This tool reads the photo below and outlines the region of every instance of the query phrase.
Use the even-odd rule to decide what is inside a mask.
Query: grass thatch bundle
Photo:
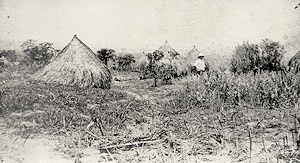
[[[183,58],[179,55],[179,53],[172,48],[166,41],[164,45],[159,48],[158,51],[162,52],[164,56],[160,61],[160,63],[173,66],[176,70],[177,75],[181,75],[186,73],[187,71],[186,66],[185,66]]]
[[[42,69],[36,73],[31,77],[31,80],[36,81],[41,81],[45,83],[52,83],[66,85],[71,86],[88,87],[92,86],[102,88],[109,88],[111,81],[111,75],[109,70],[96,56],[89,47],[85,45],[82,41],[78,39],[76,34],[71,41],[57,56],[54,60]]]
[[[288,66],[289,70],[294,72],[296,73],[300,72],[300,51],[298,51],[290,60],[288,64]]]

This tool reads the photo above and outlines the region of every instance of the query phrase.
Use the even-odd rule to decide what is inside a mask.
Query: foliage
[[[99,51],[97,51],[97,55],[100,60],[106,65],[107,65],[108,60],[112,58],[113,58],[113,57],[115,54],[115,50],[106,48],[104,48]]]
[[[163,53],[159,51],[156,51],[152,53],[148,53],[147,55],[149,63],[148,64],[146,68],[146,69],[145,73],[151,77],[152,78],[154,78],[154,86],[157,86],[157,81],[160,77],[160,70],[161,66],[159,65],[159,61],[164,57]]]
[[[126,71],[131,69],[131,65],[135,62],[134,56],[133,56],[130,54],[126,54],[123,56],[116,57],[118,58],[116,59],[118,63],[118,70],[120,71],[124,71],[124,70]]]
[[[31,64],[35,64],[43,66],[49,63],[49,61],[52,57],[54,53],[54,51],[53,44],[48,42],[43,42],[37,45],[36,40],[28,39],[30,40],[25,41],[21,46],[23,51],[26,55],[28,64],[33,65]]]
[[[11,62],[16,62],[17,60],[17,56],[15,50],[2,50],[0,53],[0,58],[3,57],[4,57],[10,61]]]
[[[175,51],[168,51],[168,55],[170,56],[170,60],[176,59],[179,55],[179,53]]]
[[[141,77],[139,78],[144,79],[148,76],[154,79],[154,85],[156,88],[158,80],[158,79],[162,79],[165,83],[163,84],[168,84],[169,81],[177,74],[176,69],[173,65],[169,64],[163,63],[161,61],[163,58],[164,57],[163,52],[159,51],[155,51],[155,52],[146,54],[148,58],[148,62],[149,63],[140,65]]]
[[[248,42],[244,42],[242,45],[238,45],[234,50],[234,54],[231,59],[230,64],[230,68],[231,72],[238,73],[238,74],[243,73],[248,73],[252,71],[255,73],[267,70],[272,71],[276,71],[283,70],[283,67],[280,62],[281,62],[284,52],[285,54],[284,47],[279,42],[275,42],[268,39],[264,39],[261,43],[257,44],[249,44]]]

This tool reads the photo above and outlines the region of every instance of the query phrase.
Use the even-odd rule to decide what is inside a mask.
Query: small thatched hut
[[[191,71],[192,67],[197,60],[199,55],[201,54],[195,46],[194,46],[192,50],[188,53],[184,60],[185,60],[186,66],[189,71]],[[203,58],[203,59],[205,63],[205,68],[207,72],[209,69],[209,63],[207,62],[205,58]]]
[[[185,73],[186,73],[187,70],[184,65],[184,61],[182,57],[180,56],[178,52],[173,49],[168,43],[167,40],[164,45],[159,48],[158,51],[162,52],[164,56],[160,61],[162,64],[171,65],[175,68],[176,68],[177,75],[179,76]]]
[[[288,67],[289,71],[291,71],[295,73],[296,73],[300,72],[300,51],[298,51],[290,60],[288,63]]]
[[[70,43],[57,55],[55,59],[46,66],[39,71],[34,74],[31,78],[32,81],[40,81],[46,83],[62,84],[63,85],[85,87],[90,87],[92,86],[102,88],[110,88],[111,79],[111,75],[109,70],[96,56],[89,47],[85,45],[82,41],[78,39],[75,34]]]

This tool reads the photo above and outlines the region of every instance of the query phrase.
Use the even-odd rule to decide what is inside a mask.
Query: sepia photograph
[[[300,0],[0,0],[0,163],[188,163],[300,163]]]

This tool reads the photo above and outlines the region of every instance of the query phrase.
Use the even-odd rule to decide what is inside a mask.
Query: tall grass
[[[63,87],[63,86],[24,83],[3,87],[1,94],[1,103],[2,115],[10,115],[14,112],[24,113],[30,111],[27,115],[19,116],[19,119],[6,121],[12,126],[18,127],[21,121],[34,122],[40,125],[34,131],[47,133],[51,135],[68,135],[69,139],[64,142],[72,147],[85,147],[94,145],[98,148],[109,146],[145,141],[164,140],[160,145],[156,144],[151,147],[146,145],[142,149],[157,150],[154,155],[162,160],[167,160],[171,157],[179,162],[192,156],[216,154],[227,148],[227,154],[235,161],[241,157],[243,150],[254,155],[250,148],[253,142],[265,142],[278,137],[270,131],[277,130],[283,133],[287,133],[294,128],[298,128],[298,121],[293,125],[294,118],[290,115],[299,115],[298,105],[300,81],[297,75],[289,73],[285,75],[274,73],[264,73],[257,75],[250,74],[240,75],[227,74],[217,71],[210,71],[206,77],[187,77],[175,82],[174,89],[167,93],[167,97],[160,96],[157,91],[166,91],[165,86],[151,90],[151,98],[132,99],[126,92],[132,89],[139,93],[145,92],[138,90],[147,88],[141,88],[138,81],[134,81],[135,88],[114,86],[111,90],[102,90],[94,88]],[[118,147],[113,149],[130,150],[141,145],[126,147]],[[88,130],[95,135],[87,134],[86,128],[91,121],[95,122]],[[249,142],[251,138],[251,145],[242,142]],[[44,111],[37,114],[37,110]]]
[[[201,137],[206,137],[211,138],[217,141],[236,144],[236,141],[252,141],[252,135],[249,139],[249,130],[254,137],[265,136],[266,130],[278,130],[284,133],[289,133],[293,126],[289,124],[294,114],[299,115],[298,105],[300,81],[297,75],[290,73],[284,75],[277,73],[264,73],[254,76],[253,74],[239,75],[224,74],[216,71],[211,71],[208,78],[199,78],[191,77],[180,82],[186,87],[174,91],[172,95],[172,99],[165,103],[163,114],[165,117],[160,124],[165,124],[166,130],[175,134],[177,138],[182,139]],[[267,138],[274,138],[274,135],[268,134]],[[202,141],[202,145],[207,144]]]

